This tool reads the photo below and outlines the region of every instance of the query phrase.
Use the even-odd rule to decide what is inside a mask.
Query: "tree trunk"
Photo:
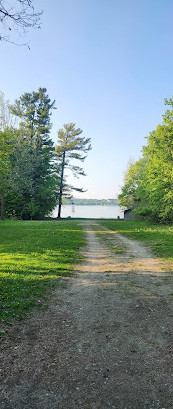
[[[63,152],[62,164],[61,175],[60,183],[59,198],[58,214],[58,216],[56,217],[60,218],[61,216],[61,212],[62,200],[63,184],[64,171],[65,161],[65,152]]]
[[[1,196],[1,220],[3,220],[5,216],[4,200],[4,193],[2,193]]]

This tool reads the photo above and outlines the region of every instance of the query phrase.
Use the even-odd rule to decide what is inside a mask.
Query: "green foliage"
[[[122,205],[133,207],[136,214],[149,218],[156,221],[171,222],[173,221],[173,99],[165,100],[166,104],[171,106],[171,110],[167,110],[163,117],[164,123],[151,132],[148,138],[147,146],[143,147],[143,158],[134,164],[131,164],[128,170],[121,193],[119,196],[119,200]]]
[[[86,157],[86,153],[91,149],[90,138],[87,138],[80,136],[83,131],[79,128],[75,129],[75,125],[74,123],[64,124],[64,128],[58,131],[58,144],[56,147],[56,153],[59,171],[61,176],[60,177],[60,186],[58,198],[59,204],[58,218],[61,214],[61,210],[62,198],[64,196],[69,196],[71,191],[83,192],[84,190],[81,188],[74,187],[67,184],[65,178],[65,172],[64,174],[66,168],[70,170],[75,177],[84,176],[85,174],[82,167],[78,166],[72,162],[75,160],[79,160],[83,162]]]
[[[0,193],[4,192],[5,189],[8,184],[8,177],[10,170],[10,156],[13,150],[15,137],[13,133],[8,129],[5,130],[7,131],[0,131],[0,179]]]
[[[52,102],[47,94],[46,88],[39,88],[38,92],[26,93],[10,107],[12,114],[19,118],[19,128],[17,132],[17,140],[11,156],[11,186],[6,197],[6,214],[13,215],[23,219],[41,219],[50,212],[52,211],[56,204],[57,198],[57,183],[56,170],[53,162],[54,152],[53,143],[49,135],[51,127],[50,119],[51,111],[54,107],[55,101]]]
[[[10,158],[13,151],[16,140],[16,136],[14,131],[12,127],[13,122],[11,116],[8,106],[9,102],[5,100],[4,94],[0,91],[0,190],[1,212],[1,218],[3,219],[5,215],[4,202],[5,194],[11,183],[10,178],[11,167],[11,163]]]
[[[27,134],[26,136],[29,138],[30,145],[37,149],[38,152],[44,145],[48,150],[53,147],[53,143],[49,137],[49,134],[51,127],[50,119],[51,111],[55,106],[55,101],[51,102],[47,92],[46,88],[39,88],[37,92],[27,93],[23,94],[19,99],[15,101],[14,105],[10,105],[11,113],[21,119],[21,129],[22,125]]]
[[[62,195],[70,197],[73,190],[83,192],[82,188],[71,186],[66,183],[66,176],[64,172],[66,168],[72,171],[73,175],[77,177],[85,174],[82,167],[76,165],[76,161],[84,161],[87,153],[91,148],[90,139],[81,136],[82,129],[75,129],[75,124],[72,123],[64,125],[64,129],[58,130],[58,144],[56,148],[56,159],[55,156],[55,149],[50,135],[51,125],[50,119],[52,111],[55,107],[55,101],[51,101],[47,93],[46,88],[39,88],[37,92],[25,93],[12,105],[5,101],[4,95],[0,92],[0,138],[1,142],[0,153],[0,188],[1,210],[1,220],[5,216],[9,218],[14,217],[25,220],[32,219],[39,220],[43,219],[50,214],[55,207],[59,198],[59,216],[61,212]],[[14,117],[16,126],[14,128]]]
[[[78,250],[84,243],[84,235],[80,226],[74,221],[65,222],[49,221],[40,222],[36,221],[1,221],[0,226],[0,315],[1,321],[10,322],[13,318],[22,319],[31,308],[41,306],[44,301],[45,294],[51,290],[56,285],[58,285],[58,279],[62,276],[73,273],[73,264],[79,259]]]
[[[16,134],[9,129],[7,127],[6,130],[2,132],[1,130],[0,133],[0,184],[0,190],[1,212],[1,219],[4,219],[5,215],[5,209],[4,204],[8,189],[12,188],[11,187],[11,179],[10,177],[12,169],[11,162],[11,156],[13,152],[16,141]]]
[[[131,161],[130,162],[128,166],[128,168],[124,178],[124,185],[122,188],[121,194],[118,197],[118,201],[121,206],[132,207],[133,207],[137,206],[140,201],[140,197],[138,193],[139,187],[140,185],[141,175],[143,171],[144,164],[142,159],[135,163]]]
[[[151,133],[148,139],[148,144],[143,150],[144,155],[147,159],[146,164],[145,181],[142,181],[145,187],[145,193],[148,199],[148,202],[151,208],[156,220],[169,221],[173,220],[172,214],[173,206],[173,194],[172,190],[173,176],[172,168],[173,162],[173,129],[172,125],[159,125],[156,130]]]

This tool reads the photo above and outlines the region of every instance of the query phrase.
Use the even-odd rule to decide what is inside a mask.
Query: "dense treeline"
[[[170,106],[163,117],[163,123],[157,126],[156,130],[152,131],[147,138],[147,145],[143,147],[142,158],[134,163],[131,162],[126,173],[123,187],[118,199],[121,205],[133,208],[134,213],[140,217],[144,218],[148,218],[152,220],[166,222],[173,222],[173,98],[168,99],[170,100],[165,99],[165,105]]]
[[[62,164],[64,151],[61,147],[59,140],[57,146],[55,147],[50,135],[52,125],[50,120],[52,111],[55,107],[55,101],[51,101],[47,93],[46,88],[39,88],[38,91],[24,94],[11,105],[5,100],[4,95],[0,93],[0,187],[1,213],[1,219],[8,217],[15,217],[19,219],[35,219],[39,220],[50,214],[57,204],[62,201],[62,196],[71,196],[70,190],[75,188],[64,182],[64,176],[62,180]],[[71,164],[71,160],[79,158],[74,152],[67,164],[73,168],[78,168]],[[79,138],[75,142],[75,136],[73,135],[74,140],[68,149],[73,149]],[[69,124],[68,127],[72,127],[75,134],[75,124]],[[79,151],[83,148],[81,145],[77,147]],[[81,139],[85,142],[85,137]]]
[[[67,199],[65,203],[67,205],[102,205],[100,206],[107,205],[117,205],[117,199],[89,199],[85,198],[81,199],[77,198],[72,198],[74,199]]]

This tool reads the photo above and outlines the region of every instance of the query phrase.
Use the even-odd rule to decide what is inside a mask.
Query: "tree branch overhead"
[[[43,12],[35,12],[35,9],[32,0],[14,0],[9,3],[4,0],[0,0],[0,40],[5,41],[19,45],[15,38],[16,35],[20,36],[24,34],[28,28],[33,28],[40,29],[40,18]]]

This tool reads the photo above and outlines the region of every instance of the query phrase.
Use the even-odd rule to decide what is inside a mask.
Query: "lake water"
[[[75,205],[77,206],[70,205],[62,206],[61,217],[64,218],[70,216],[73,218],[94,218],[98,219],[103,218],[114,218],[116,219],[119,215],[120,219],[124,217],[124,215],[121,208],[117,205],[107,205],[103,206],[99,205]],[[58,209],[57,207],[52,213],[52,217],[57,217]]]

